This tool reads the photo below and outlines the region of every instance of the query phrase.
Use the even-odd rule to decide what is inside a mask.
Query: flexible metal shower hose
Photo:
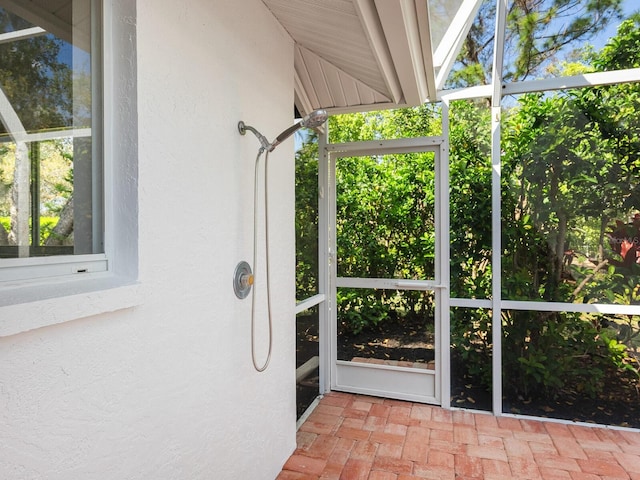
[[[273,333],[271,306],[270,284],[269,241],[268,197],[268,159],[269,153],[267,150],[265,154],[264,193],[265,255],[265,277],[267,300],[268,328],[269,341],[268,354],[263,366],[259,366],[256,359],[255,342],[255,309],[256,297],[255,293],[257,286],[255,282],[252,291],[251,318],[251,349],[253,366],[259,372],[265,371],[269,365],[272,353]],[[258,205],[258,183],[260,159],[263,149],[258,152],[255,162],[254,178],[253,233],[253,257],[254,279],[258,277],[257,251],[258,229],[257,215]]]

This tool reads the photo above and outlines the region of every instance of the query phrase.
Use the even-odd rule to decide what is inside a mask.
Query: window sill
[[[141,285],[110,274],[98,274],[82,281],[63,279],[16,288],[0,288],[0,338],[5,337],[51,325],[134,307],[142,304]]]

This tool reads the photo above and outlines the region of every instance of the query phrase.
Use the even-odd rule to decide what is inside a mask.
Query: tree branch
[[[587,275],[574,291],[573,290],[572,297],[574,301],[578,294],[585,286],[595,275],[597,272],[608,264],[608,260],[606,259],[598,264],[594,269],[591,274]]]

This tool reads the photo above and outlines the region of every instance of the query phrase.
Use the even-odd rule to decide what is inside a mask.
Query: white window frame
[[[115,0],[96,0],[97,5],[102,4],[102,26],[95,24],[102,34],[102,92],[98,93],[102,98],[101,132],[96,132],[102,136],[103,175],[104,253],[78,256],[59,256],[0,260],[3,266],[0,270],[0,337],[81,318],[132,307],[141,303],[140,287],[137,282],[138,274],[138,229],[137,166],[138,149],[137,136],[136,39],[134,2]]]

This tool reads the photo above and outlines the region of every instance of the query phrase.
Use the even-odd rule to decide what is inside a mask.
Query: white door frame
[[[326,289],[326,299],[321,316],[321,391],[337,390],[449,406],[450,389],[449,330],[449,190],[448,139],[446,134],[438,137],[424,137],[328,144],[324,140],[324,134],[319,143],[319,182],[320,186],[319,229],[320,233],[319,246],[322,279]],[[435,244],[436,256],[434,280],[424,281],[418,280],[337,278],[336,253],[335,166],[337,157],[379,155],[394,153],[411,153],[432,151],[435,155],[435,193],[436,203],[435,218],[436,238]],[[338,286],[434,291],[436,305],[435,322],[436,346],[436,370],[427,370],[341,361],[337,360],[337,321],[336,294]],[[443,132],[448,132],[448,107],[443,103]]]

